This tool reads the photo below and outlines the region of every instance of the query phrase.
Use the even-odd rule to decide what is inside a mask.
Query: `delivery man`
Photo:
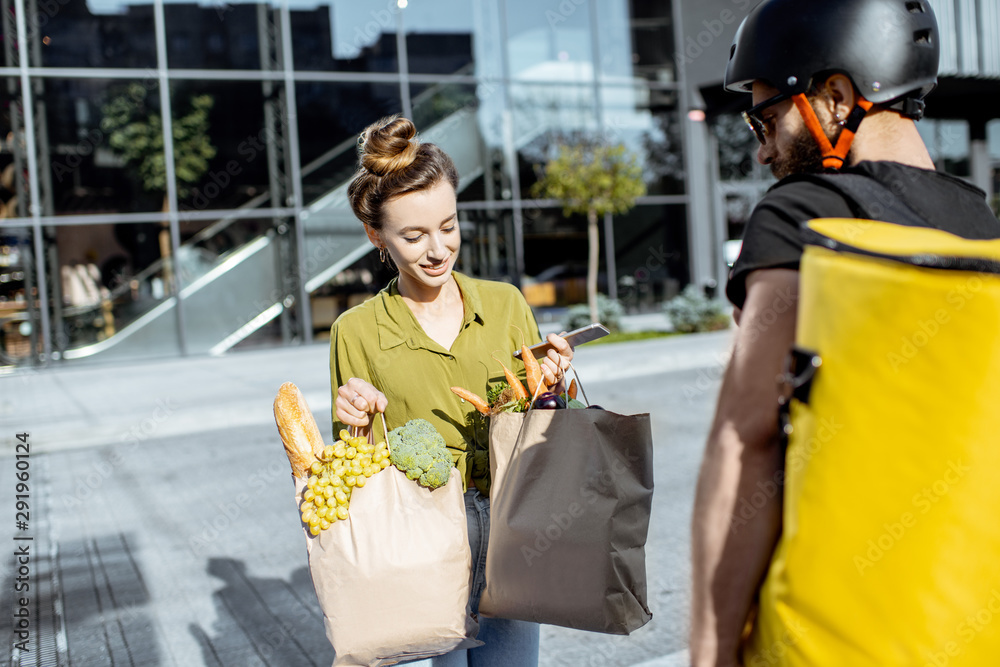
[[[730,91],[752,94],[752,108],[743,116],[759,140],[758,159],[780,179],[757,205],[748,222],[740,256],[731,273],[726,294],[736,307],[737,339],[723,382],[698,481],[693,518],[693,590],[690,646],[692,665],[738,665],[741,640],[782,528],[782,491],[784,448],[778,422],[779,376],[795,337],[799,266],[803,245],[799,237],[799,224],[812,218],[870,218],[900,206],[917,214],[886,221],[912,224],[912,219],[966,238],[1000,238],[1000,224],[986,204],[983,191],[937,170],[915,126],[924,111],[924,97],[936,85],[940,34],[928,0],[765,0],[746,17],[731,49],[724,85]],[[895,198],[889,207],[797,175],[823,172],[862,175]]]

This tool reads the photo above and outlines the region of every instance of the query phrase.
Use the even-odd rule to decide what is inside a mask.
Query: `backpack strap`
[[[912,226],[925,227],[930,226],[925,218],[916,212],[889,188],[880,182],[866,175],[850,173],[826,173],[822,174],[799,174],[791,177],[787,180],[808,181],[819,184],[844,196],[858,216],[862,218]]]

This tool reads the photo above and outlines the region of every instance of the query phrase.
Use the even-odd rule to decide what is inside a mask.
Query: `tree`
[[[137,83],[132,83],[125,92],[112,98],[103,108],[102,128],[109,132],[108,142],[112,150],[123,159],[127,167],[135,169],[144,190],[151,192],[167,193],[166,169],[161,115],[153,110],[147,102],[147,88]],[[179,197],[184,197],[193,185],[197,184],[208,170],[210,161],[217,153],[209,137],[209,113],[214,105],[214,97],[206,94],[192,96],[189,101],[190,107],[187,113],[174,119],[172,125],[175,171]],[[164,211],[168,210],[169,203],[164,200]]]
[[[109,133],[108,145],[139,178],[144,191],[163,194],[162,211],[169,212],[169,201],[167,197],[167,176],[163,137],[162,117],[147,102],[147,88],[134,82],[123,92],[114,96],[103,107],[102,129]],[[209,137],[209,113],[214,105],[214,97],[206,94],[191,96],[190,108],[185,115],[175,118],[172,123],[174,163],[178,197],[185,197],[192,186],[198,183],[208,170],[210,161],[217,153]],[[165,259],[170,257],[169,231],[163,228],[160,233],[160,253]],[[168,262],[164,263],[164,275],[168,286],[172,281],[172,272]]]
[[[635,200],[646,192],[642,171],[634,154],[629,153],[623,144],[610,145],[598,142],[582,142],[572,145],[561,145],[557,156],[546,164],[543,175],[533,187],[533,196],[558,200],[563,208],[563,214],[568,217],[574,214],[586,214],[588,222],[588,239],[589,243],[587,285],[588,302],[592,321],[597,322],[597,280],[599,253],[599,233],[598,220],[608,214],[624,214],[635,205]]]

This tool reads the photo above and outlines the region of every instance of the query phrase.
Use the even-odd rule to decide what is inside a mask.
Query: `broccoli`
[[[448,482],[452,465],[452,457],[446,447],[444,439],[429,422],[423,419],[415,419],[389,432],[390,461],[409,478],[428,488],[438,488]]]

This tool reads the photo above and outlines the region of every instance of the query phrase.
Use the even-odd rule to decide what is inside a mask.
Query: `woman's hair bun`
[[[391,116],[382,119],[368,126],[361,134],[359,140],[359,159],[361,167],[378,176],[387,176],[409,166],[418,155],[418,142],[414,139],[417,130],[410,119],[397,116]]]

